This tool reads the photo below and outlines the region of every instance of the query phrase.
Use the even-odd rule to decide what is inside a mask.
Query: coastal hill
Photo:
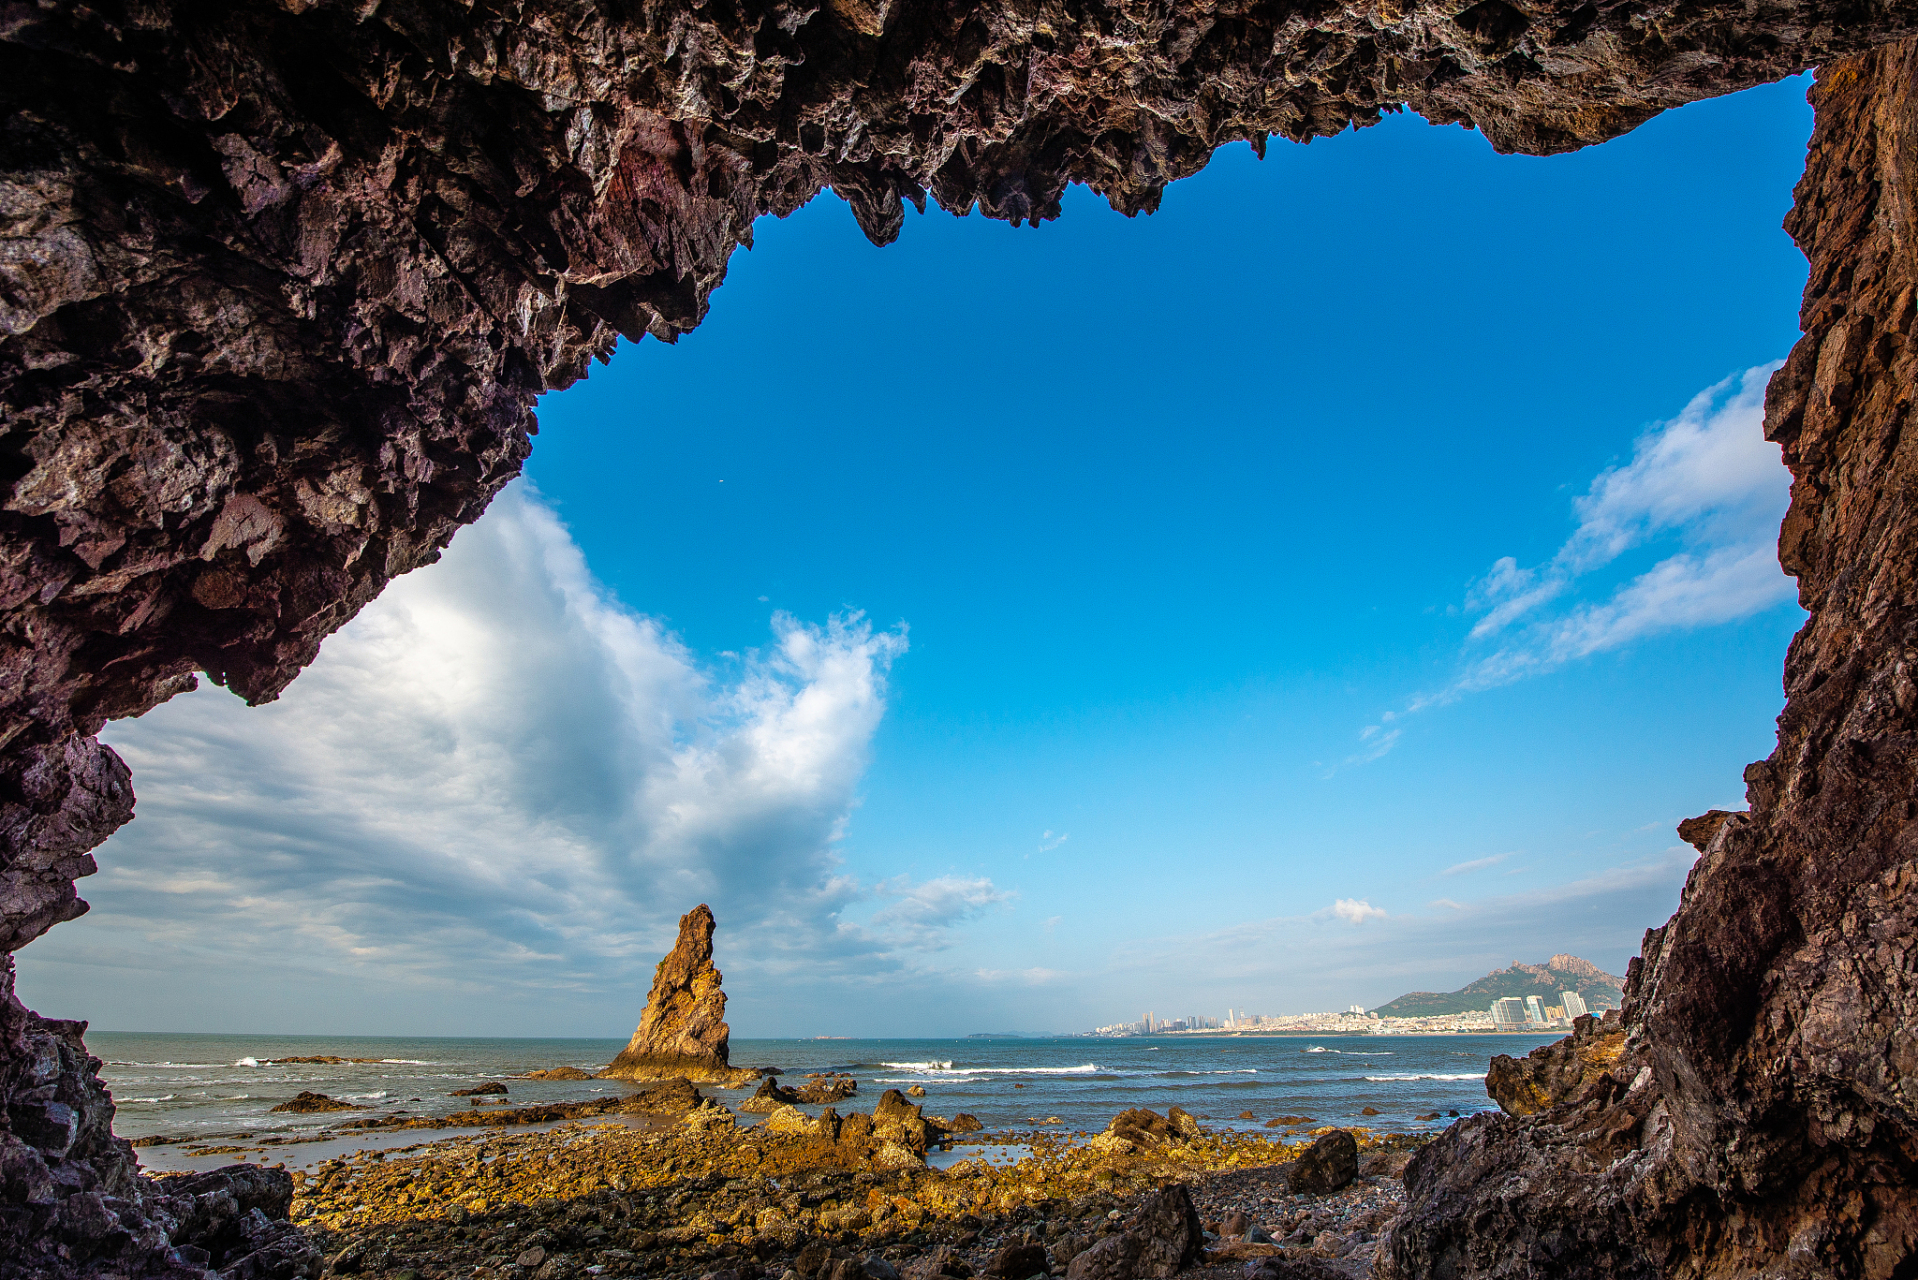
[[[1560,991],[1577,991],[1592,1012],[1620,1006],[1623,980],[1578,957],[1558,953],[1541,966],[1519,963],[1491,973],[1452,993],[1410,992],[1372,1011],[1383,1017],[1411,1017],[1434,1016],[1485,1010],[1498,998],[1538,995],[1547,1005],[1557,1004]]]

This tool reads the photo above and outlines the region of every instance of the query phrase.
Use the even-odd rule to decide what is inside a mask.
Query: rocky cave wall
[[[513,477],[531,446],[533,398],[578,377],[621,336],[671,338],[693,327],[756,216],[785,214],[830,186],[876,243],[899,233],[905,200],[1023,222],[1056,216],[1065,184],[1081,180],[1131,214],[1230,141],[1325,137],[1400,107],[1481,129],[1497,148],[1545,154],[1609,139],[1666,108],[1856,54],[1918,30],[1918,4],[1476,0],[903,3],[899,0],[553,0],[549,2],[8,0],[0,42],[0,872],[0,1270],[181,1274],[307,1264],[163,1205],[108,1128],[111,1110],[73,1025],[37,1019],[12,997],[10,952],[84,909],[73,884],[133,806],[127,769],[91,735],[210,676],[255,703],[272,698],[390,578],[427,562]],[[1885,882],[1904,822],[1910,548],[1898,443],[1910,301],[1903,156],[1905,55],[1881,53],[1826,76],[1814,162],[1793,227],[1815,260],[1805,342],[1775,384],[1772,422],[1799,477],[1783,547],[1815,617],[1792,651],[1783,746],[1753,777],[1755,816],[1726,825],[1680,914],[1634,976],[1633,1035],[1685,1152],[1672,1196],[1757,1196],[1713,1149],[1761,1134],[1846,1132],[1833,1186],[1862,1187],[1859,1159],[1908,1172],[1910,1044],[1870,1033],[1884,1022],[1874,935],[1904,882]],[[1398,1238],[1404,1258],[1445,1247],[1445,1210],[1484,1190],[1448,1182]],[[250,1223],[272,1196],[203,1187]],[[1790,1128],[1779,1109],[1813,1105],[1830,1117]],[[1755,1083],[1779,1062],[1795,1085],[1773,1093]],[[1512,1140],[1546,1160],[1531,1118]],[[1852,998],[1829,985],[1834,967],[1858,975]],[[1748,875],[1765,888],[1747,901],[1726,887]],[[1880,1012],[1837,1015],[1811,995]]]
[[[1650,933],[1629,974],[1622,1016],[1582,1024],[1572,1039],[1494,1070],[1493,1092],[1507,1112],[1456,1125],[1409,1170],[1413,1209],[1394,1232],[1392,1251],[1399,1276],[1521,1274],[1525,1264],[1577,1276],[1906,1277],[1918,1270],[1918,432],[1906,437],[1918,376],[1918,41],[1824,67],[1812,95],[1818,120],[1787,228],[1810,260],[1799,342],[1768,388],[1766,424],[1795,480],[1778,547],[1811,616],[1788,650],[1777,750],[1745,771],[1751,810],[1681,827],[1702,848],[1672,921]]]

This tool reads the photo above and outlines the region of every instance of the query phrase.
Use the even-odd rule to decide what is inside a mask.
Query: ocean
[[[886,1087],[924,1086],[928,1114],[972,1113],[990,1130],[1047,1127],[1097,1132],[1121,1109],[1180,1106],[1222,1127],[1256,1129],[1277,1115],[1310,1117],[1314,1122],[1402,1132],[1438,1129],[1460,1115],[1492,1108],[1482,1082],[1493,1054],[1521,1055],[1557,1037],[1510,1035],[1205,1037],[907,1040],[733,1040],[735,1065],[780,1067],[791,1077],[827,1070],[853,1073],[860,1091],[837,1110],[868,1110]],[[451,1091],[503,1078],[513,1105],[585,1099],[628,1089],[617,1081],[537,1081],[504,1079],[530,1069],[569,1065],[592,1071],[612,1059],[625,1040],[428,1038],[173,1034],[90,1031],[86,1038],[118,1107],[115,1130],[129,1139],[158,1134],[187,1139],[243,1131],[257,1138],[314,1131],[342,1121],[401,1112],[440,1115],[473,1105]],[[316,1115],[272,1114],[271,1108],[304,1090],[317,1091],[364,1109]],[[274,1063],[273,1059],[323,1055],[374,1061],[342,1064]],[[147,1148],[141,1157],[156,1168],[171,1165],[166,1148]],[[730,1105],[747,1092],[706,1089]],[[451,1131],[415,1132],[406,1139],[416,1143]]]

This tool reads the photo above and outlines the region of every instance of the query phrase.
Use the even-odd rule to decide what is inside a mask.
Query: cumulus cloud
[[[1367,900],[1357,899],[1338,899],[1328,910],[1334,916],[1356,926],[1369,919],[1376,918],[1382,919],[1387,917],[1388,913],[1382,909],[1371,906]]]
[[[214,999],[252,999],[231,989],[238,974],[346,1014],[369,999],[432,1009],[477,1001],[536,1009],[606,1005],[611,1022],[628,1020],[680,913],[705,900],[718,912],[727,949],[770,977],[894,974],[1004,895],[982,878],[865,884],[845,873],[837,851],[885,704],[889,668],[908,649],[905,627],[881,631],[855,613],[811,623],[775,613],[763,647],[709,666],[654,620],[624,607],[598,584],[554,512],[516,485],[431,568],[402,578],[335,637],[278,703],[251,710],[223,690],[206,687],[104,734],[134,768],[139,818],[101,850],[102,872],[83,885],[94,913],[52,934],[26,956],[42,983],[87,983],[86,966],[169,974],[176,988],[204,976]],[[847,923],[847,907],[881,900],[878,928]]]
[[[1722,380],[1697,394],[1676,418],[1653,425],[1636,440],[1630,460],[1602,471],[1572,504],[1577,526],[1548,561],[1523,567],[1513,555],[1499,558],[1465,590],[1465,612],[1475,615],[1458,675],[1439,691],[1419,695],[1360,731],[1360,749],[1343,762],[1358,765],[1380,758],[1395,746],[1402,730],[1386,727],[1400,716],[1538,675],[1657,634],[1735,622],[1793,598],[1793,586],[1776,561],[1775,541],[1789,498],[1789,479],[1776,446],[1763,439],[1763,394],[1777,361]],[[1633,551],[1658,558],[1620,582],[1602,572]]]

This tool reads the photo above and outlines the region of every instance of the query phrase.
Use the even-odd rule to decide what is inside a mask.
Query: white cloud
[[[1068,841],[1069,835],[1063,832],[1056,835],[1050,830],[1045,830],[1037,850],[1042,853],[1053,851]]]
[[[1548,562],[1528,568],[1505,555],[1466,588],[1465,610],[1480,615],[1469,632],[1464,668],[1436,693],[1421,694],[1360,731],[1361,749],[1343,762],[1356,765],[1381,758],[1397,744],[1402,730],[1385,726],[1404,714],[1454,702],[1464,696],[1529,678],[1657,634],[1734,622],[1793,598],[1793,584],[1777,563],[1775,545],[1791,482],[1777,447],[1763,438],[1763,394],[1776,362],[1755,367],[1699,392],[1676,418],[1653,425],[1636,440],[1630,461],[1602,471],[1572,504],[1578,525]],[[1656,543],[1663,552],[1650,566],[1588,599],[1581,594],[1588,581],[1631,551],[1650,550]]]
[[[1700,392],[1676,418],[1655,425],[1637,439],[1630,462],[1604,470],[1572,505],[1580,523],[1549,563],[1522,569],[1513,557],[1503,557],[1467,590],[1467,608],[1483,614],[1471,631],[1473,641],[1513,633],[1497,652],[1477,661],[1459,684],[1462,689],[1482,688],[1531,675],[1654,633],[1734,621],[1789,598],[1793,588],[1775,560],[1776,531],[1789,500],[1789,479],[1776,446],[1763,438],[1763,394],[1776,362],[1752,368]],[[1553,603],[1576,594],[1579,580],[1660,537],[1675,537],[1683,546],[1616,588],[1603,602],[1574,601],[1558,617],[1542,616]]]
[[[1508,852],[1455,864],[1438,873],[1445,878],[1493,867],[1513,856]]]
[[[1369,919],[1382,919],[1387,918],[1388,913],[1382,909],[1372,907],[1368,900],[1356,899],[1339,899],[1328,909],[1331,914],[1356,926]]]
[[[871,925],[880,935],[918,950],[934,950],[950,945],[952,927],[983,915],[991,907],[1011,902],[1017,894],[997,889],[989,878],[947,875],[913,885],[903,877],[878,886],[880,895],[897,899],[873,915]]]
[[[842,913],[881,894],[844,871],[837,851],[885,704],[888,669],[907,649],[906,629],[878,630],[854,613],[812,625],[775,612],[766,646],[710,669],[656,621],[625,608],[591,577],[581,553],[550,510],[516,485],[431,568],[402,578],[335,637],[280,701],[254,710],[207,686],[104,734],[133,766],[139,817],[101,849],[102,872],[82,885],[95,910],[22,955],[41,989],[98,982],[91,966],[167,976],[172,1026],[208,1025],[180,1002],[257,1007],[265,1019],[289,999],[309,1005],[300,1016],[365,1025],[363,1013],[412,1009],[468,1030],[515,1007],[543,1019],[558,1008],[612,1029],[635,1019],[653,960],[670,942],[678,915],[703,900],[719,915],[723,955],[746,957],[762,991],[800,974],[809,985],[900,976],[950,931],[1006,897],[985,879],[888,880],[877,929],[848,924]]]

